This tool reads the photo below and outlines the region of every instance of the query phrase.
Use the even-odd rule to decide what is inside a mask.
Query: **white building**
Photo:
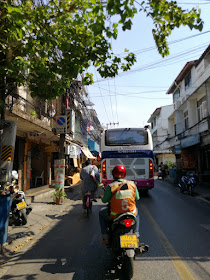
[[[176,156],[176,161],[177,167],[187,170],[190,169],[199,172],[201,180],[207,180],[210,175],[210,44],[199,59],[194,61],[188,62],[176,78],[167,92],[167,94],[173,94],[173,103],[174,109],[168,119],[168,131],[169,135],[168,148],[172,149]]]
[[[152,124],[151,125],[151,132],[153,140],[154,153],[156,161],[156,164],[160,164],[161,162],[166,163],[170,163],[168,162],[175,163],[175,160],[176,162],[175,155],[171,152],[173,151],[169,148],[168,135],[169,137],[168,118],[172,113],[173,111],[173,103],[172,105],[164,106],[157,108],[156,109],[152,114],[147,122]]]

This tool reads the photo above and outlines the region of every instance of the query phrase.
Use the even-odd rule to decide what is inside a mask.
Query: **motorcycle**
[[[179,180],[178,187],[180,188],[180,192],[183,193],[186,191],[191,195],[193,195],[195,186],[197,185],[197,177],[196,175],[192,173],[189,173],[181,177],[180,182]]]
[[[16,226],[25,225],[27,222],[27,217],[32,210],[32,207],[27,204],[26,201],[25,193],[24,192],[19,190],[19,186],[16,183],[17,178],[18,180],[18,176],[16,171],[12,171],[12,175],[13,181],[12,179],[12,184],[7,186],[6,189],[10,191],[11,197],[11,204],[9,218],[9,224],[10,226],[14,225]]]
[[[132,279],[134,271],[134,263],[135,255],[138,254],[143,253],[148,251],[149,247],[143,243],[139,243],[139,238],[135,232],[136,224],[136,216],[129,212],[128,212],[117,215],[110,224],[109,228],[110,234],[110,244],[107,246],[110,246],[116,257],[117,265],[121,267],[122,278],[128,280]]]
[[[165,170],[161,170],[159,167],[158,174],[158,179],[160,179],[160,176],[163,181],[165,177]]]

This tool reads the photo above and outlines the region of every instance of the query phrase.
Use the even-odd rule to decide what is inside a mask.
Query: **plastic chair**
[[[41,180],[41,185],[44,185],[44,171],[42,171],[41,175],[35,178],[35,188],[37,185],[37,181]]]

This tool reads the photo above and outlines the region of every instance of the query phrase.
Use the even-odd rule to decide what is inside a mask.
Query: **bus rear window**
[[[124,129],[119,129],[107,130],[105,133],[105,145],[108,146],[112,146],[131,145],[147,145],[148,143],[148,134],[146,130],[142,129],[131,129],[128,128]]]

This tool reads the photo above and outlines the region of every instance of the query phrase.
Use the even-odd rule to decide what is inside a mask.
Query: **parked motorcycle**
[[[16,171],[12,171],[12,184],[7,186],[6,189],[10,191],[11,197],[11,204],[9,218],[9,224],[10,226],[13,225],[17,226],[24,225],[27,223],[27,217],[32,210],[32,207],[27,204],[26,201],[25,193],[24,192],[19,190],[19,186],[16,183],[17,178],[18,180],[18,176]]]
[[[183,193],[186,191],[187,192],[191,195],[193,195],[194,191],[195,186],[196,187],[198,180],[196,175],[192,173],[189,173],[181,177],[180,182],[179,180],[178,187],[180,188],[180,192]]]
[[[117,265],[121,266],[121,271],[123,279],[129,280],[132,279],[134,271],[134,263],[135,255],[141,253],[148,252],[149,246],[143,243],[139,243],[139,239],[135,232],[136,224],[136,216],[129,212],[128,212],[117,215],[111,223],[109,228],[111,237],[110,241],[110,245],[116,257]]]

